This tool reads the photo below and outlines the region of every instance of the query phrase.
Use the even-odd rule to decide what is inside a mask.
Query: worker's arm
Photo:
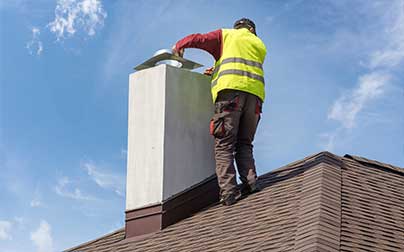
[[[181,57],[185,48],[196,48],[204,50],[211,54],[215,59],[216,61],[220,59],[222,51],[222,33],[221,29],[215,31],[204,34],[192,34],[185,37],[177,42],[173,48],[173,52],[178,53]]]

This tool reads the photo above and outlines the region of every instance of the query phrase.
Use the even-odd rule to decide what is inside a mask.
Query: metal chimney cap
[[[171,65],[175,67],[191,70],[198,68],[203,66],[203,65],[181,57],[173,55],[171,51],[172,50],[165,49],[161,49],[156,52],[153,57],[152,57],[141,64],[135,67],[134,70],[141,70],[156,66],[157,65],[162,64],[166,64]]]
[[[165,53],[170,53],[171,55],[172,51],[168,49],[161,49],[157,51],[156,51],[153,56],[155,56]]]
[[[170,65],[175,67],[180,68],[182,67],[182,63],[176,60],[170,59],[168,60],[162,60],[158,62],[155,63],[155,65],[165,64]],[[164,53],[168,53],[171,54],[171,50],[167,49],[161,49],[157,51],[156,51],[153,56],[156,56]]]

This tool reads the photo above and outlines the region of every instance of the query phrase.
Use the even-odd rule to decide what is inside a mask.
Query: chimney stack
[[[163,64],[131,74],[129,84],[128,146],[126,206],[125,216],[126,239],[158,231],[184,218],[217,201],[219,190],[215,174],[214,145],[214,140],[209,133],[209,122],[214,110],[210,92],[210,78],[201,74]]]

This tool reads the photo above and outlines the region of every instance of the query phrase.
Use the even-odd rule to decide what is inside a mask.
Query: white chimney
[[[218,200],[218,188],[215,173],[214,146],[214,139],[209,133],[209,123],[214,111],[210,90],[210,78],[199,73],[166,65],[157,66],[130,74],[129,92],[127,182],[126,201],[126,238],[154,232],[182,219]]]

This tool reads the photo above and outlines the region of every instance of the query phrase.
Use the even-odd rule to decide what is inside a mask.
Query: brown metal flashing
[[[164,228],[183,219],[188,217],[197,212],[219,201],[219,188],[216,176],[212,176],[203,182],[192,187],[188,190],[176,196],[169,199],[163,203],[163,217],[162,228]]]
[[[172,197],[161,203],[127,211],[125,213],[125,224],[126,239],[134,237],[141,236],[159,231],[170,225],[188,217],[206,207],[211,205],[219,200],[219,188],[217,182],[216,175],[209,178],[183,192]]]
[[[161,214],[162,212],[161,204],[155,204],[147,206],[140,208],[138,208],[133,210],[125,211],[126,217],[125,219],[127,220],[131,220],[148,217]]]
[[[143,209],[138,209],[131,211],[126,211],[125,222],[126,222],[125,229],[125,238],[130,237],[141,235],[149,233],[155,232],[161,229],[161,221],[163,212],[161,203],[160,205],[155,205],[151,207],[147,207]]]

